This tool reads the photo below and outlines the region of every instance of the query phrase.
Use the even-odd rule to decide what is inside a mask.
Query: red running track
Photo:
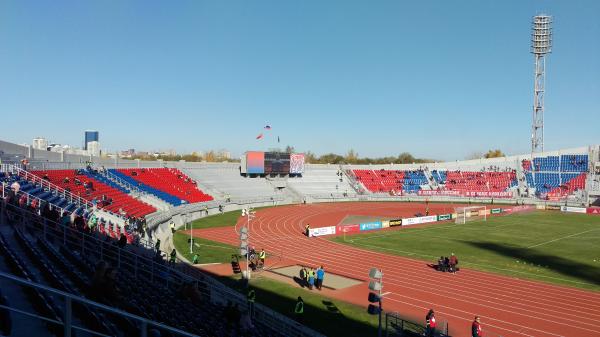
[[[397,311],[419,322],[423,320],[428,308],[436,310],[438,319],[447,321],[453,336],[470,336],[470,326],[474,316],[479,315],[488,337],[497,336],[534,336],[538,337],[563,336],[600,336],[600,293],[542,283],[466,269],[455,275],[437,272],[421,261],[369,251],[332,242],[324,238],[307,238],[302,234],[305,223],[310,223],[312,228],[338,224],[346,215],[387,216],[411,216],[416,212],[423,212],[424,204],[390,203],[337,203],[333,204],[295,205],[259,210],[250,226],[251,244],[258,249],[264,248],[267,252],[309,266],[324,265],[327,272],[367,281],[370,267],[380,267],[384,272],[384,290],[391,293],[385,297],[384,308],[388,311]],[[245,224],[245,219],[240,218],[236,227],[213,228],[196,231],[197,236],[233,245],[239,245],[237,229]],[[367,283],[354,288],[352,292],[341,290],[338,298],[367,307]],[[452,210],[453,205],[429,204],[431,214],[440,214]]]

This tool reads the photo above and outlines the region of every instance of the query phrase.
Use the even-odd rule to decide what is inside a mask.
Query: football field
[[[552,211],[535,211],[535,212],[492,217],[484,221],[469,222],[465,224],[446,223],[417,228],[406,227],[395,231],[377,232],[336,237],[331,240],[364,249],[405,256],[425,261],[432,264],[436,263],[440,256],[449,256],[452,252],[459,257],[459,267],[475,269],[506,275],[600,291],[600,217],[582,214],[571,214]]]

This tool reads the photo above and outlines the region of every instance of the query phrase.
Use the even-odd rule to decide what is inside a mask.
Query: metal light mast
[[[532,157],[535,152],[544,152],[544,107],[545,85],[545,58],[546,54],[550,53],[552,49],[552,17],[547,15],[542,15],[533,16],[532,28],[531,51],[534,55],[535,61],[534,98],[532,128]]]

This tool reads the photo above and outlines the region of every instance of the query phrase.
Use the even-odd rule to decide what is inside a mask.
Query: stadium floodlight
[[[544,152],[544,119],[545,79],[545,55],[552,52],[552,17],[547,15],[542,14],[533,17],[532,25],[531,44],[531,52],[534,54],[535,62],[533,116],[532,123],[531,146],[532,159],[535,152]]]

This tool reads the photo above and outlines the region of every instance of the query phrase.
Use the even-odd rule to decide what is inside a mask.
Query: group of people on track
[[[458,271],[458,267],[457,266],[459,262],[457,257],[456,257],[454,253],[452,253],[450,257],[445,256],[447,257],[440,256],[437,263],[436,268],[439,271],[445,272],[449,272],[454,274]]]
[[[314,287],[318,290],[322,289],[323,282],[325,274],[324,268],[325,267],[321,266],[316,269],[312,268],[307,269],[303,265],[299,272],[299,276],[302,283],[301,284],[302,287],[308,287],[311,291]]]

